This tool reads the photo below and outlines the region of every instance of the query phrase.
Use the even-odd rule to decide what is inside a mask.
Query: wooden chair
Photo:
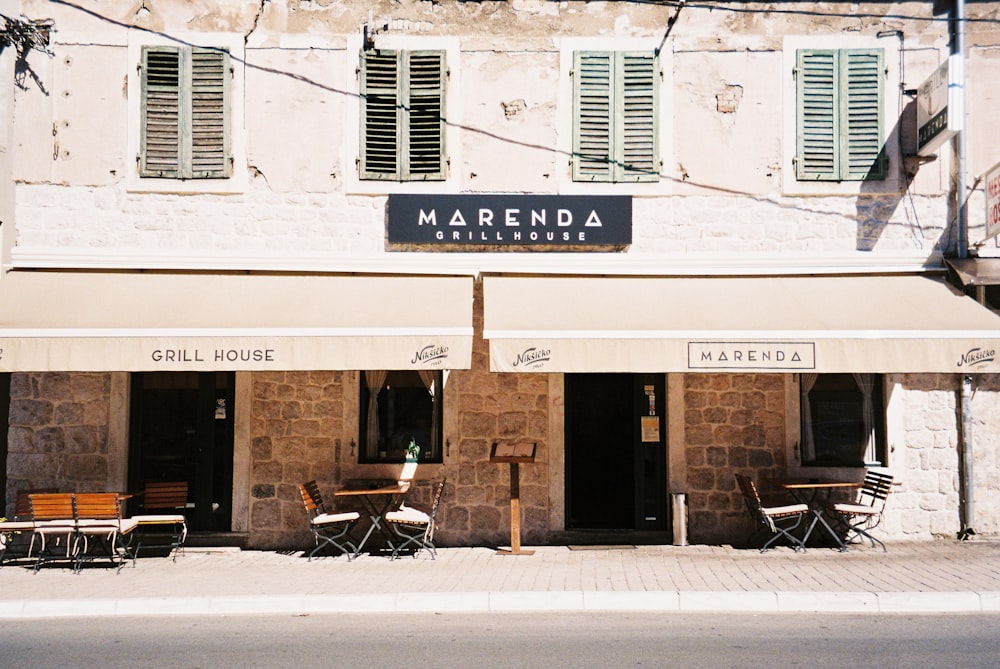
[[[122,518],[122,498],[118,493],[110,492],[94,492],[73,494],[74,517],[76,529],[72,550],[75,571],[80,571],[84,563],[102,557],[107,558],[120,569],[128,558],[135,562],[135,552],[129,549],[129,537],[139,524],[133,518]]]
[[[861,487],[857,501],[850,503],[834,503],[831,508],[836,516],[839,526],[845,533],[845,544],[866,538],[870,541],[872,548],[877,543],[882,546],[884,552],[887,551],[885,544],[869,532],[881,523],[886,502],[895,481],[891,475],[870,470],[866,475]]]
[[[14,521],[30,521],[32,516],[31,511],[30,495],[44,493],[56,493],[60,491],[56,488],[53,487],[49,488],[39,488],[21,489],[17,491],[15,504]]]
[[[177,554],[182,550],[187,533],[186,517],[184,513],[188,498],[188,483],[184,481],[172,481],[168,482],[147,482],[142,496],[142,513],[130,517],[137,523],[139,530],[138,534],[139,540],[133,553],[138,556],[141,547],[156,529],[166,530],[169,543],[165,545],[169,550],[168,554],[175,562]],[[162,546],[154,543],[153,546]]]
[[[781,506],[764,506],[755,482],[745,475],[737,474],[735,476],[741,491],[747,510],[753,521],[754,527],[748,540],[749,545],[754,545],[756,537],[762,533],[766,533],[766,540],[759,550],[763,553],[778,540],[783,538],[788,540],[797,552],[806,550],[804,541],[792,534],[809,512],[809,506],[803,503]]]
[[[0,566],[6,561],[29,558],[34,526],[32,519],[30,498],[31,494],[59,492],[56,488],[19,489],[16,495],[15,508],[12,520],[0,522]]]
[[[31,493],[29,497],[33,528],[28,554],[33,555],[37,541],[38,547],[34,568],[36,573],[46,561],[58,559],[73,560],[72,552],[76,530],[73,493]]]
[[[400,505],[399,509],[386,513],[384,517],[388,525],[402,542],[394,545],[391,559],[395,559],[403,549],[412,546],[414,558],[421,549],[427,549],[433,560],[436,556],[436,548],[433,542],[436,515],[442,498],[446,480],[442,479],[436,485],[429,513],[413,507],[408,507],[405,503]]]
[[[359,519],[361,515],[355,511],[334,513],[327,510],[315,479],[299,485],[299,489],[305,509],[309,519],[309,526],[314,538],[316,545],[308,555],[309,560],[325,547],[332,547],[347,555],[349,562],[358,551],[357,547],[346,537]]]

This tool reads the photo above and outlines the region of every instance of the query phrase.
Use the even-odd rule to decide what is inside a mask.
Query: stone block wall
[[[538,443],[535,463],[520,466],[521,537],[524,543],[541,542],[546,538],[548,511],[548,412],[548,376],[543,374],[492,374],[485,370],[453,373],[452,387],[448,391],[461,409],[448,469],[454,473],[448,476],[455,482],[442,506],[444,517],[438,533],[442,541],[452,545],[508,545],[510,537],[510,465],[490,463],[489,456],[493,442]]]
[[[773,481],[785,467],[785,398],[783,377],[779,375],[731,374],[688,374],[684,376],[685,426],[685,456],[688,479],[689,538],[694,543],[737,543],[748,535],[749,528],[744,503],[733,475],[741,472],[753,477],[764,492],[770,492]]]
[[[108,432],[110,414],[111,378],[110,373],[14,373],[11,378],[11,398],[8,439],[6,507],[8,514],[13,511],[17,490],[50,487],[65,491],[82,492],[106,490],[110,478]]]
[[[890,468],[899,481],[888,501],[882,531],[892,539],[921,540],[937,537],[954,538],[961,529],[960,500],[961,377],[956,375],[907,375],[902,377],[904,438],[889,454]],[[972,421],[974,530],[980,535],[997,535],[1000,531],[1000,378],[996,375],[974,375],[971,408]]]
[[[312,541],[297,484],[313,479],[317,481],[323,494],[329,496],[339,482],[349,442],[345,440],[344,411],[345,407],[344,386],[345,372],[257,372],[253,374],[249,522],[248,546],[255,548],[305,547]]]

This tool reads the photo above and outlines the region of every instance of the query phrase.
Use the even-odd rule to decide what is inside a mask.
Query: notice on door
[[[660,422],[658,416],[641,416],[641,433],[643,442],[660,442]]]

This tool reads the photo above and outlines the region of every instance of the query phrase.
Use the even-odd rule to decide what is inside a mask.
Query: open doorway
[[[187,481],[189,491],[187,515],[190,529],[194,531],[227,531],[231,529],[232,499],[235,373],[230,372],[145,372],[132,374],[129,461],[129,490],[142,490],[149,481]]]
[[[565,382],[567,530],[660,530],[667,528],[666,497],[666,464],[665,383],[662,375],[615,373],[566,374]]]

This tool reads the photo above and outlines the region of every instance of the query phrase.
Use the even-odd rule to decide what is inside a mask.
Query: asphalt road
[[[790,615],[549,613],[545,614],[458,614],[172,617],[21,620],[3,623],[0,665],[6,669],[37,668],[111,669],[128,667],[184,669],[278,669],[310,666],[370,669],[412,667],[470,667],[570,669],[624,667],[683,667],[687,669],[730,667],[779,669],[784,667],[839,668],[847,666],[918,669],[921,668],[1000,667],[1000,615]]]

